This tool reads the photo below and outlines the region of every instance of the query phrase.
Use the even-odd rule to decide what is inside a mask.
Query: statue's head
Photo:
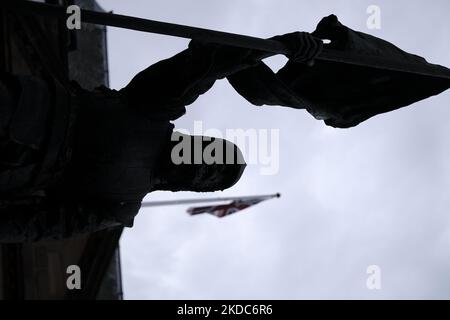
[[[154,190],[209,192],[227,189],[234,185],[240,178],[246,166],[242,153],[236,145],[224,139],[201,136],[192,136],[174,132],[171,141],[162,158],[160,166],[156,174],[155,181]]]

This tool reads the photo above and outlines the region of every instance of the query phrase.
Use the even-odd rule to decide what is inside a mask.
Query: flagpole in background
[[[143,202],[141,208],[161,206],[176,205],[194,204],[201,203],[222,202],[227,201],[244,201],[251,200],[256,198],[258,199],[265,200],[282,197],[280,193],[269,195],[250,196],[236,197],[230,197],[204,198],[191,199],[171,200],[165,201]]]

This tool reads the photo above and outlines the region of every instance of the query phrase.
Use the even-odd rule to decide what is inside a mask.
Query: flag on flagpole
[[[191,215],[196,215],[206,213],[213,215],[220,218],[230,215],[248,208],[268,199],[270,199],[266,197],[256,197],[248,199],[236,200],[230,202],[226,204],[195,207],[191,207],[186,211]]]
[[[429,63],[423,58],[402,50],[391,43],[368,34],[353,30],[340,23],[335,15],[330,15],[322,20],[311,35],[324,40],[330,40],[330,44],[325,44],[321,54],[311,66],[291,60],[275,74],[269,67],[262,62],[255,66],[228,76],[228,80],[238,93],[254,105],[275,105],[301,109],[305,109],[317,119],[324,121],[327,125],[338,128],[350,128],[374,116],[401,108],[440,93],[450,88],[450,70],[445,67]],[[428,42],[424,38],[424,46]]]

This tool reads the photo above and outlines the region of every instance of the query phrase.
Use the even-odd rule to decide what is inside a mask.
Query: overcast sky
[[[191,217],[186,214],[186,206],[166,207],[141,210],[132,229],[125,230],[121,243],[125,299],[206,299],[393,298],[450,298],[450,148],[450,91],[403,109],[373,118],[355,128],[346,130],[329,128],[302,110],[274,107],[259,108],[251,105],[238,95],[225,80],[217,82],[215,87],[189,107],[187,115],[176,121],[176,127],[192,130],[194,121],[202,119],[204,128],[230,129],[280,129],[280,169],[278,175],[264,176],[257,165],[250,165],[238,184],[222,193],[208,194],[154,192],[146,197],[147,201],[200,197],[282,193],[282,198],[268,201],[222,220],[208,215]],[[101,0],[100,4],[107,11],[147,18],[263,37],[295,31],[312,31],[321,18],[334,12],[346,26],[389,40],[404,50],[426,57],[429,62],[450,66],[450,22],[448,15],[450,4],[447,0],[426,1],[412,0],[393,1],[219,0],[167,0],[137,1]],[[121,88],[138,72],[153,63],[176,54],[187,46],[187,40],[118,29],[108,28],[110,80],[113,88]],[[368,6],[373,4],[381,7],[381,30],[369,30],[366,25]],[[369,290],[366,286],[368,265],[378,265],[381,269],[381,290]],[[276,70],[286,60],[280,56],[267,62]]]

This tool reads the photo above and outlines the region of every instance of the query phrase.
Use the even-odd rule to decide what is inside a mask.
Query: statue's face
[[[222,139],[197,136],[192,136],[176,133],[166,151],[162,162],[157,174],[154,190],[209,192],[227,189],[234,185],[240,178],[246,166],[242,153],[237,146],[230,142]]]

